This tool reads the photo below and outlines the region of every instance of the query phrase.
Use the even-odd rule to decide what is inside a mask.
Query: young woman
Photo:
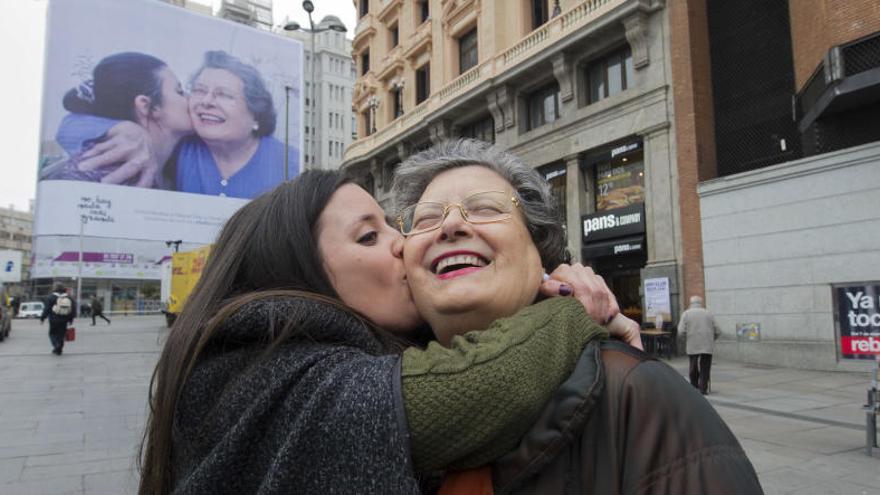
[[[606,333],[595,321],[605,322],[618,314],[616,304],[602,281],[581,271],[540,285],[547,295],[560,293],[561,283],[592,288],[581,293],[584,303],[572,298],[553,298],[445,348],[433,343],[422,349],[406,346],[424,336],[422,319],[411,299],[401,256],[402,236],[386,223],[384,212],[368,193],[336,172],[308,172],[245,205],[229,220],[218,237],[204,271],[185,308],[169,334],[153,376],[151,410],[143,445],[140,493],[419,493],[439,465],[479,466],[512,449],[550,395],[573,368],[585,344]],[[429,454],[412,459],[413,451]]]
[[[180,82],[168,66],[156,57],[136,52],[125,52],[109,56],[101,60],[93,70],[93,78],[68,91],[63,102],[65,109],[76,114],[85,114],[109,123],[125,121],[137,126],[145,138],[147,147],[151,150],[152,157],[137,175],[129,178],[125,183],[142,187],[154,187],[160,171],[159,166],[168,160],[180,140],[193,131],[188,109],[188,103]],[[62,180],[101,181],[118,170],[125,161],[108,155],[109,164],[87,172],[79,170],[79,164],[90,151],[107,137],[104,133],[91,139],[79,140],[74,144],[63,140],[70,148],[71,158],[46,167],[40,173],[40,180]]]

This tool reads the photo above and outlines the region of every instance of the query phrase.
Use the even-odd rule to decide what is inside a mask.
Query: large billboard
[[[40,157],[35,218],[35,263],[32,277],[59,276],[58,263],[70,263],[70,245],[82,239],[91,264],[116,266],[114,272],[137,278],[159,278],[145,269],[164,240],[179,240],[195,245],[211,243],[225,220],[250,199],[299,173],[302,142],[302,47],[299,41],[152,0],[53,0],[49,6]],[[126,246],[117,249],[98,238],[125,240]],[[126,254],[121,259],[104,257],[107,253]],[[141,265],[133,271],[122,269],[131,264]],[[150,254],[142,256],[139,245]]]

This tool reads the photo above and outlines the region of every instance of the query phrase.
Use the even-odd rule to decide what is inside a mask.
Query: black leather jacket
[[[518,448],[493,464],[493,480],[497,494],[763,494],[755,471],[735,437],[711,405],[673,369],[637,350],[617,342],[591,343],[583,353],[574,373],[562,385]]]

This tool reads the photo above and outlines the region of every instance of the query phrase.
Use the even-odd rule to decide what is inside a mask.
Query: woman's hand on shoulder
[[[100,182],[112,184],[121,184],[136,176],[138,180],[135,185],[139,187],[152,187],[160,166],[153,155],[148,134],[144,128],[134,122],[124,121],[113,126],[107,133],[105,139],[84,152],[78,166],[81,171],[89,171],[115,164],[120,164],[116,169],[105,176]]]
[[[620,308],[614,295],[605,283],[603,278],[595,273],[591,268],[578,263],[572,265],[562,264],[546,277],[540,288],[541,293],[547,296],[572,296],[581,302],[589,316],[598,324],[606,326],[610,334],[639,349],[643,349],[638,324],[620,313]]]

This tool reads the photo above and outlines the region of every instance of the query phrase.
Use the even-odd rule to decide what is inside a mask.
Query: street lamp
[[[405,81],[402,76],[400,78],[392,82],[392,87],[395,92],[395,100],[394,117],[395,119],[403,115],[404,112],[403,107],[403,90]]]
[[[311,38],[311,56],[310,83],[312,90],[312,97],[311,97],[313,109],[311,123],[311,127],[315,129],[315,117],[318,113],[317,96],[318,93],[315,84],[315,71],[317,54],[315,48],[315,34],[330,30],[342,33],[347,32],[346,28],[339,19],[334,16],[326,16],[317,27],[312,20],[312,13],[314,10],[314,3],[310,0],[303,0],[302,5],[303,9],[307,12],[309,20],[309,28],[302,27],[297,22],[288,22],[282,28],[287,31],[296,31],[298,30],[309,33]],[[315,143],[320,143],[321,135],[318,131],[316,134]],[[318,144],[319,147],[316,156],[320,156],[320,144]],[[314,144],[311,151],[315,151]]]
[[[169,240],[165,241],[166,246],[170,248],[171,247],[173,246],[174,251],[176,254],[179,250],[179,247],[182,242],[182,240]]]

